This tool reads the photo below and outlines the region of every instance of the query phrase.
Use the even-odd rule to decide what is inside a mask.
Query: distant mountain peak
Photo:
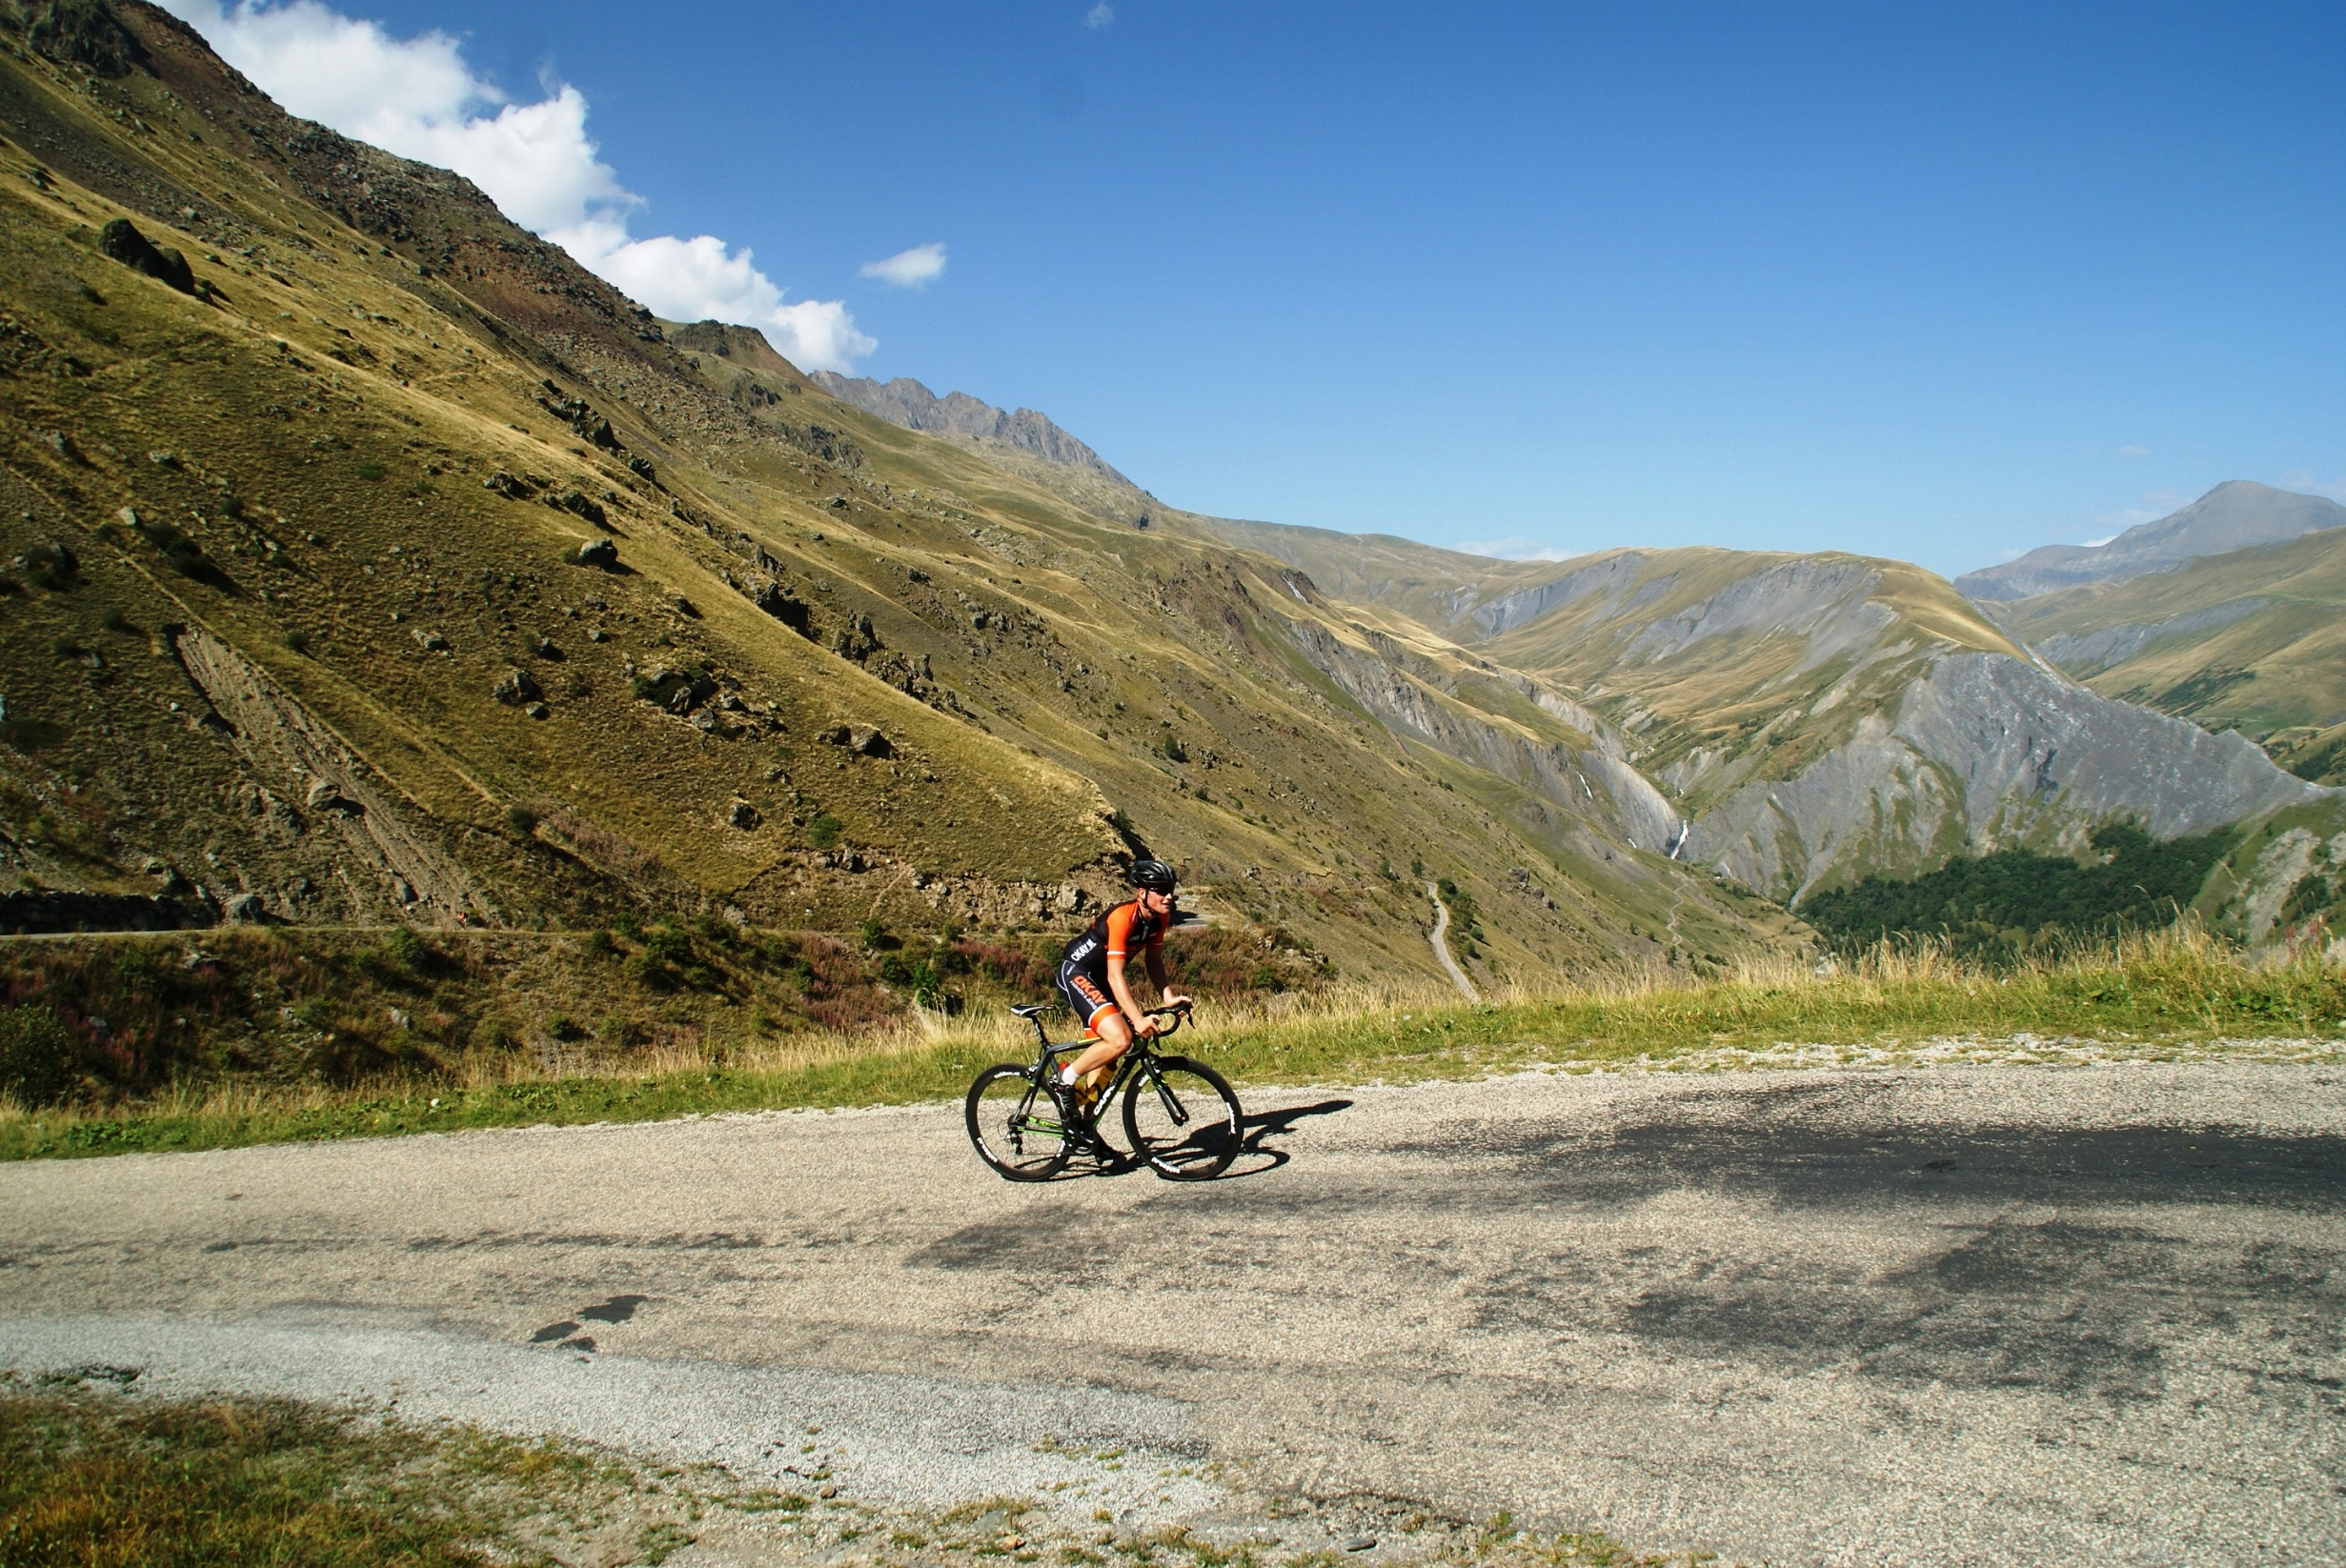
[[[899,377],[883,382],[817,370],[808,378],[831,395],[902,427],[930,433],[1003,443],[1062,467],[1091,471],[1126,486],[1133,482],[1106,463],[1090,447],[1035,410],[1021,408],[1009,412],[958,390],[940,397],[916,378]]]
[[[2346,525],[2346,507],[2325,498],[2279,490],[2254,481],[2235,480],[2221,483],[2186,507],[2158,519],[2140,524],[2096,546],[2043,546],[2015,559],[1954,578],[1955,589],[1975,600],[2012,600],[2096,582],[2116,582],[2160,571],[2184,560],[2293,539],[2311,532]]]

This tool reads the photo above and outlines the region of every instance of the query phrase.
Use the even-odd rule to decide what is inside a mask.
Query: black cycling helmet
[[[1137,889],[1168,895],[1175,891],[1177,878],[1174,869],[1166,863],[1152,858],[1134,861],[1129,874],[1131,884]]]

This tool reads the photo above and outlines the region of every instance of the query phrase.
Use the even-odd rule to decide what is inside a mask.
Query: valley
[[[1990,332],[1915,327],[1980,277],[1903,271],[1950,250],[1887,225],[1886,178],[1688,112],[1678,70],[1640,124],[1534,170],[1440,92],[1445,148],[1345,164],[1333,135],[1373,16],[1315,42],[1278,234],[1179,221],[1219,136],[1276,140],[1213,36],[1156,96],[1118,72],[1194,20],[1102,3],[1061,16],[1034,102],[951,7],[852,57],[851,86],[801,109],[753,50],[754,7],[682,75],[742,171],[831,254],[786,278],[771,231],[629,231],[652,201],[618,182],[661,62],[587,135],[584,96],[536,55],[523,103],[465,59],[504,17],[393,34],[326,6],[0,0],[0,1557],[85,1561],[1328,1564],[2327,1560],[2340,1557],[2346,1146],[2346,506],[2239,478],[2095,545],[2047,545],[1952,579],[1880,552],[1973,497],[1812,529],[1793,509],[1940,484],[1881,411],[1956,441],[2052,451],[1990,342],[2070,295],[2031,273]],[[1423,163],[1443,217],[1367,249],[1440,276],[1485,165],[1570,183],[1655,125],[1760,151],[1723,202],[1691,165],[1648,166],[1668,218],[1513,244],[1569,312],[1469,386],[1377,291],[1380,327],[1279,363],[1251,311],[1338,320],[1355,279],[1325,257],[1344,205],[1401,203]],[[1163,952],[1188,1057],[1091,1124],[1037,1053],[1079,1043],[1046,1001],[1067,939],[1172,861],[1183,916]],[[937,327],[1045,314],[1118,375],[1179,384],[1065,296],[1069,264],[1180,281],[1220,424],[1141,421]],[[1345,426],[1350,456],[1315,463],[1291,514],[1509,534],[1572,488],[1674,499],[1570,559],[1496,559],[1395,534],[1208,514],[1149,469]],[[573,191],[576,224],[319,123],[439,156],[419,130],[523,143]],[[411,124],[308,101],[260,34],[334,81],[394,61],[447,101]],[[1729,218],[1810,210],[1769,187],[1805,160],[1866,189],[1832,255]],[[1377,442],[1448,465],[1423,508],[1372,461]],[[993,128],[1039,200],[1001,200],[973,155]],[[1732,455],[1776,442],[1851,472],[1754,473]],[[2154,483],[2147,440],[2061,457]],[[975,388],[879,373],[879,336]],[[1525,102],[1601,114],[1602,93],[1542,76]],[[1215,1180],[1150,1161],[1175,1137],[1213,1147]],[[1497,300],[1512,264],[1476,252],[1466,299]],[[1141,191],[1145,245],[1119,238],[1116,203]]]

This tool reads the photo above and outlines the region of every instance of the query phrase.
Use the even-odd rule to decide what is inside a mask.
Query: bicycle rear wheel
[[[984,1069],[973,1083],[965,1099],[965,1119],[970,1139],[981,1157],[1006,1179],[1026,1182],[1048,1180],[1066,1164],[1072,1152],[1056,1105],[1027,1067],[1004,1063]]]
[[[1220,1176],[1233,1161],[1242,1141],[1243,1116],[1234,1090],[1215,1070],[1192,1058],[1166,1055],[1142,1065],[1124,1093],[1122,1122],[1136,1156],[1151,1165],[1162,1177],[1178,1180],[1202,1180]]]

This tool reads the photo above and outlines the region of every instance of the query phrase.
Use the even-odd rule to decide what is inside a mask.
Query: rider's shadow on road
[[[1289,1162],[1291,1156],[1286,1150],[1268,1144],[1267,1139],[1292,1134],[1304,1118],[1332,1115],[1350,1108],[1355,1102],[1346,1098],[1337,1098],[1241,1116],[1239,1146],[1229,1166],[1212,1180],[1224,1181],[1265,1174]],[[1063,1180],[1129,1176],[1149,1170],[1147,1163],[1112,1147],[1092,1165],[1076,1164],[1053,1179]]]
[[[1238,1156],[1220,1180],[1264,1174],[1286,1164],[1292,1156],[1284,1149],[1270,1146],[1265,1139],[1293,1134],[1303,1118],[1334,1115],[1352,1107],[1355,1102],[1347,1098],[1337,1098],[1243,1116],[1242,1136]]]

